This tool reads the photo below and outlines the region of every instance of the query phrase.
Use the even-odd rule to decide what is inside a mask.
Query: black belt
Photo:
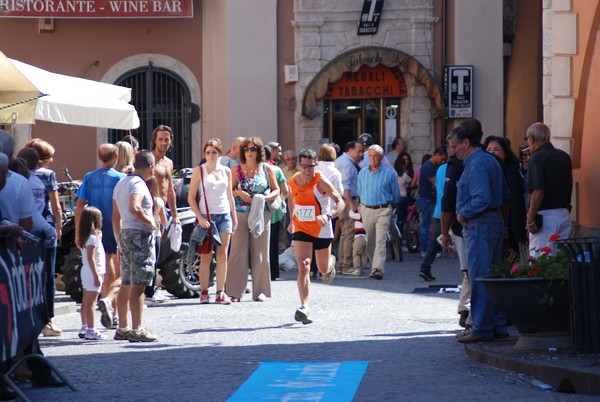
[[[366,208],[373,209],[377,209],[386,208],[390,206],[390,203],[385,204],[369,206],[364,204],[362,205],[366,207]]]

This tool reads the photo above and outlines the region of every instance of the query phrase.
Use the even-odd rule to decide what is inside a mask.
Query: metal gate
[[[166,69],[155,67],[151,63],[146,67],[135,69],[121,76],[114,84],[132,88],[132,103],[136,109],[140,118],[140,127],[135,130],[116,130],[112,129],[108,131],[108,141],[114,143],[118,141],[127,134],[132,134],[140,141],[140,149],[151,149],[151,137],[153,129],[158,125],[162,124],[172,127],[174,134],[173,145],[167,156],[172,159],[176,169],[191,166],[191,149],[192,145],[191,136],[191,124],[199,119],[199,110],[197,106],[192,104],[189,90],[186,84],[178,75]]]

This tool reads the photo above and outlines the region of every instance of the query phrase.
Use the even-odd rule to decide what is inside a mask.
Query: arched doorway
[[[441,91],[426,68],[413,57],[399,50],[381,47],[372,46],[353,49],[339,55],[324,66],[313,78],[303,92],[302,116],[311,120],[322,114],[323,120],[323,140],[339,138],[339,144],[343,146],[348,140],[356,139],[361,132],[370,132],[381,145],[386,145],[386,138],[400,135],[401,104],[406,96],[407,81],[410,89],[418,85],[423,95],[431,101],[431,108],[427,108],[432,114],[418,124],[432,126],[431,117],[442,117],[447,115]],[[348,99],[340,99],[341,92],[332,93],[332,89],[341,82],[347,81],[358,73],[359,82],[363,73],[367,75],[364,82],[360,84],[354,93],[350,90]],[[378,82],[377,71],[387,74],[399,92],[396,94],[376,92],[384,87]],[[409,115],[416,109],[411,106],[408,110]],[[346,118],[334,116],[346,113]],[[396,126],[387,128],[388,122]],[[421,130],[418,135],[422,137]]]
[[[400,136],[400,105],[401,99],[407,96],[406,82],[403,74],[398,67],[387,67],[383,65],[378,65],[374,67],[364,65],[356,72],[345,72],[339,80],[334,83],[330,83],[323,101],[323,138],[329,142],[340,144],[355,140],[361,133],[366,132],[373,134],[375,143],[380,144],[385,147],[391,143],[395,137]]]
[[[147,66],[131,70],[118,78],[114,84],[132,88],[132,98],[131,102],[135,107],[140,118],[140,127],[131,133],[140,141],[140,148],[151,149],[151,134],[154,128],[160,124],[165,124],[172,128],[175,136],[172,149],[168,155],[173,161],[175,169],[192,166],[192,153],[191,124],[199,119],[199,107],[191,102],[189,89],[183,80],[176,73],[164,68],[156,67],[150,62]],[[108,141],[113,143],[120,140],[123,136],[130,133],[122,130],[108,130]]]

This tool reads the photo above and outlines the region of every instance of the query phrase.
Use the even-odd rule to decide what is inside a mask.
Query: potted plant
[[[521,335],[515,347],[522,349],[545,348],[549,342],[555,347],[566,348],[570,346],[570,310],[568,278],[568,264],[566,255],[563,250],[554,251],[551,247],[547,246],[537,250],[541,254],[537,257],[528,256],[525,247],[521,252],[521,259],[509,258],[502,264],[493,267],[489,270],[495,276],[475,279],[482,282],[489,298],[498,310],[511,322],[515,325]],[[558,239],[559,235],[554,234],[548,239],[552,242]]]

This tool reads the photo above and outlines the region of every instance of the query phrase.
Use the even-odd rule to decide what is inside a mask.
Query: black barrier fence
[[[45,248],[43,242],[26,242],[23,248],[19,249],[14,239],[0,238],[0,362],[5,361],[24,349],[36,338],[47,321],[46,302],[46,278],[44,267]]]
[[[569,264],[569,273],[571,308],[571,324],[573,347],[575,351],[583,353],[600,353],[600,238],[574,238],[572,239],[557,240],[556,243],[567,252]]]

